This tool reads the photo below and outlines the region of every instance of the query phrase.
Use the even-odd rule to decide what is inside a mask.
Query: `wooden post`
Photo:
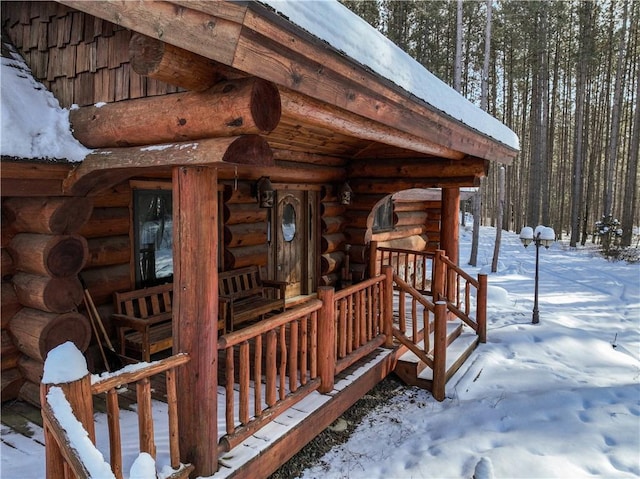
[[[476,317],[478,328],[477,334],[481,343],[486,343],[487,333],[487,292],[488,278],[486,274],[479,274],[478,279],[479,284],[478,291]]]
[[[384,283],[383,298],[382,297],[383,305],[383,320],[382,329],[386,337],[384,346],[388,348],[393,348],[393,267],[390,265],[384,265],[381,272],[386,275]]]
[[[372,278],[377,275],[377,255],[378,241],[371,241],[369,246],[370,250],[369,261],[369,277]]]
[[[445,399],[446,372],[447,320],[447,311],[446,302],[442,301],[437,301],[435,307],[434,344],[433,376],[432,393],[436,400],[441,401]]]
[[[444,255],[444,250],[437,250],[434,259],[434,275],[432,291],[434,301],[438,301],[444,298],[445,292],[445,286],[446,270],[444,262],[441,260]]]
[[[441,230],[440,247],[445,251],[447,256],[453,263],[458,264],[459,260],[459,218],[460,192],[459,188],[442,188],[442,195],[441,218]]]
[[[184,456],[181,461],[195,465],[195,476],[212,476],[217,470],[218,464],[217,449],[218,436],[217,423],[217,376],[218,356],[217,345],[218,302],[217,273],[218,227],[217,170],[206,167],[175,167],[173,171],[174,274],[173,325],[174,353],[185,352],[193,359],[177,371],[177,390],[190,392],[181,396],[178,405],[180,451]]]
[[[334,288],[322,286],[318,288],[318,298],[324,303],[319,312],[318,323],[318,371],[321,381],[319,392],[324,393],[328,393],[333,390],[334,385],[336,361],[335,346],[335,341],[336,334],[335,330],[334,297],[335,292]]]

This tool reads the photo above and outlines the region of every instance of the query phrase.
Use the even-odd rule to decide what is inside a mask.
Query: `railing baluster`
[[[168,419],[170,458],[171,467],[175,469],[179,467],[180,463],[179,433],[178,416],[178,401],[177,396],[176,373],[174,369],[166,370],[166,378],[165,378],[167,393]]]
[[[267,333],[266,350],[266,402],[269,407],[272,407],[276,402],[276,388],[277,366],[276,362],[277,356],[276,350],[277,346],[277,334],[275,330],[271,330]]]
[[[234,346],[225,349],[226,355],[225,367],[226,373],[226,385],[225,392],[226,390],[225,399],[226,397],[225,412],[226,430],[227,434],[231,434],[235,428],[235,416],[234,411],[235,407],[234,394],[234,379],[235,375],[234,366]]]
[[[295,392],[298,387],[298,333],[299,335],[298,326],[298,321],[291,321],[290,326],[289,358],[289,386],[290,392]]]
[[[284,400],[287,394],[286,389],[287,354],[286,335],[285,325],[281,325],[279,329],[279,344],[280,360],[279,373],[280,379],[279,396],[280,400]]]
[[[300,381],[301,385],[305,385],[307,383],[308,363],[308,327],[309,319],[310,318],[306,317],[302,319],[300,327],[300,366],[299,370],[300,374]]]
[[[311,359],[310,364],[310,375],[312,379],[318,377],[318,311],[311,312],[311,324],[310,335],[311,333],[310,356]]]
[[[241,424],[246,425],[249,421],[249,412],[250,372],[250,349],[248,341],[244,341],[239,346],[239,419]]]
[[[156,456],[154,437],[154,429],[151,404],[151,385],[148,377],[139,380],[136,384],[136,390],[138,409],[139,437],[140,439],[140,451],[149,453],[154,459]]]
[[[262,342],[262,335],[258,335],[255,339],[255,345],[254,360],[255,364],[254,369],[254,398],[255,402],[254,407],[254,413],[257,418],[262,412]]]
[[[110,463],[116,479],[123,479],[122,462],[122,452],[121,435],[119,415],[119,411],[118,394],[116,388],[110,388],[106,394],[107,416],[109,435],[110,459]]]

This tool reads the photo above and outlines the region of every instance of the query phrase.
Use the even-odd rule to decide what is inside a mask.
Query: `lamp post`
[[[539,272],[539,252],[540,246],[544,246],[547,250],[555,238],[555,231],[551,228],[540,225],[536,227],[535,231],[530,227],[527,226],[523,227],[520,233],[520,239],[525,248],[534,241],[536,248],[535,275],[535,281],[534,304],[532,319],[533,324],[539,324],[538,294]]]

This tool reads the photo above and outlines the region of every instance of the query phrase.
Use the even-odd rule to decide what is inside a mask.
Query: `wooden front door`
[[[314,289],[316,237],[316,195],[315,191],[293,190],[283,190],[277,192],[276,206],[273,211],[271,253],[270,276],[278,280],[287,282],[286,298],[311,293]]]

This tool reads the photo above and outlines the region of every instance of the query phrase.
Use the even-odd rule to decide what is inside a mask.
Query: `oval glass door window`
[[[294,208],[292,204],[288,204],[284,206],[282,220],[282,227],[283,237],[286,242],[290,242],[294,239],[296,231],[296,213]]]

